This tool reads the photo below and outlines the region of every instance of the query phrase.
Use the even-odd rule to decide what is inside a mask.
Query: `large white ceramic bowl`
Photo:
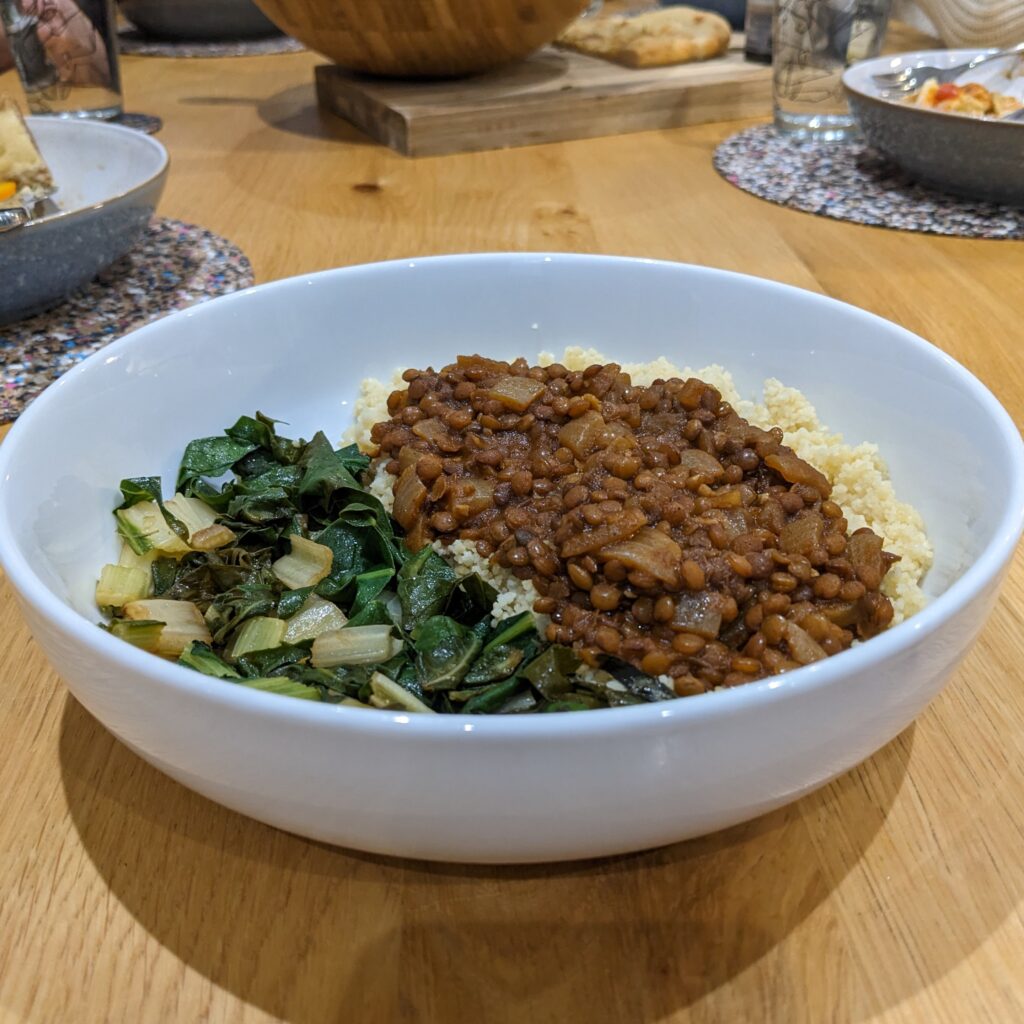
[[[40,116],[25,119],[52,171],[57,190],[49,213],[0,237],[0,324],[17,320],[60,302],[132,249],[147,226],[164,187],[169,163],[167,151],[160,142],[136,130],[98,121]]]
[[[261,286],[169,316],[110,346],[57,380],[24,414],[0,447],[0,556],[35,637],[78,700],[128,746],[169,775],[213,800],[279,827],[325,841],[381,853],[457,861],[526,862],[608,854],[654,846],[728,826],[786,803],[854,766],[902,731],[937,693],[984,623],[1022,526],[1024,470],[1019,432],[991,394],[956,362],[906,330],[853,307],[768,281],[693,266],[581,255],[475,255],[358,266]],[[167,663],[99,631],[91,594],[99,566],[116,555],[113,517],[119,478],[160,472],[170,480],[184,444],[256,409],[288,421],[294,433],[342,435],[361,378],[403,366],[441,365],[463,351],[508,356],[561,348],[582,343],[631,361],[665,354],[681,364],[724,363],[747,390],[772,374],[806,391],[833,429],[880,444],[900,494],[920,507],[936,549],[928,609],[878,638],[815,665],[744,687],[660,704],[566,714],[516,717],[420,716],[307,703],[234,686]]]
[[[887,55],[859,62],[846,70],[842,81],[852,111],[870,144],[916,178],[939,189],[974,198],[1024,206],[1024,123],[972,117],[912,106],[899,98],[887,98],[872,76],[922,66],[949,68],[960,66],[989,51],[976,49],[918,51]],[[957,79],[958,83],[976,82],[990,89],[1024,100],[1024,77],[1014,73],[1020,58],[1010,57],[987,62]]]

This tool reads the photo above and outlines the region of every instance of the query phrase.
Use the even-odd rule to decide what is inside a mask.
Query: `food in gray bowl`
[[[0,291],[0,325],[16,321],[59,303],[130,250],[146,228],[162,192],[168,169],[168,154],[160,143],[139,131],[94,121],[36,117],[25,119],[52,173],[57,190],[43,215],[0,236],[0,279],[6,283]]]
[[[919,66],[952,67],[964,64],[985,51],[975,50],[940,50],[888,55],[855,64],[844,73],[843,82],[850,106],[868,142],[911,175],[928,185],[962,196],[1013,205],[1024,205],[1024,177],[1020,174],[1024,161],[1024,123],[970,116],[911,105],[905,97],[883,98],[873,75]],[[1019,92],[1024,90],[1024,79],[1018,78],[1019,86],[1007,77],[1012,65],[1009,59],[980,66],[964,78],[999,90]]]
[[[127,18],[143,33],[158,38],[209,42],[258,38],[281,32],[251,0],[141,0],[120,0],[120,7]]]

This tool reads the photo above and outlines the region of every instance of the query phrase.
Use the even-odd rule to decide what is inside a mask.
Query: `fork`
[[[28,210],[23,207],[7,207],[0,210],[0,233],[2,233],[22,226],[30,220],[31,216]]]
[[[994,53],[982,54],[970,61],[952,68],[940,68],[928,66],[906,67],[897,72],[873,75],[873,80],[880,88],[897,93],[907,93],[916,89],[921,82],[930,78],[936,78],[940,84],[951,82],[964,73],[972,70],[983,63],[993,60],[1024,53],[1024,43],[1020,43],[1010,48]]]

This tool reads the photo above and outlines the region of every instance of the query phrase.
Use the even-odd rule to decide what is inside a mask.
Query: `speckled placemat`
[[[714,153],[714,167],[730,183],[755,196],[797,210],[861,224],[943,235],[991,239],[1024,239],[1024,210],[999,204],[963,199],[921,185],[863,142],[831,143],[797,142],[776,132],[772,125],[759,125],[745,130],[725,140]]]
[[[33,399],[64,372],[124,334],[168,313],[253,284],[253,273],[248,259],[235,245],[206,229],[167,218],[155,217],[145,235],[132,251],[58,307],[11,325],[0,327],[0,357],[3,361],[0,382],[0,423],[14,420]]]
[[[119,51],[124,55],[171,57],[230,57],[275,54],[304,51],[305,47],[297,40],[282,34],[246,40],[208,41],[166,40],[151,38],[134,29],[125,29],[119,33]]]

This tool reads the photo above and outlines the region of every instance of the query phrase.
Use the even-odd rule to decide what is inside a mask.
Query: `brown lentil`
[[[573,646],[589,665],[612,653],[653,675],[671,674],[677,694],[697,693],[798,667],[787,643],[788,622],[797,625],[830,656],[891,623],[893,608],[877,586],[895,557],[862,540],[850,543],[844,510],[830,498],[827,480],[784,445],[782,431],[759,429],[740,418],[712,387],[696,379],[657,381],[649,387],[635,386],[616,364],[590,366],[582,373],[560,366],[532,367],[522,358],[507,364],[471,355],[439,371],[406,369],[405,388],[388,396],[389,420],[375,425],[371,436],[390,472],[416,467],[404,481],[394,511],[413,550],[437,538],[445,544],[460,538],[538,588],[535,611],[552,616],[548,639]],[[524,409],[506,378],[527,378],[543,388]]]

